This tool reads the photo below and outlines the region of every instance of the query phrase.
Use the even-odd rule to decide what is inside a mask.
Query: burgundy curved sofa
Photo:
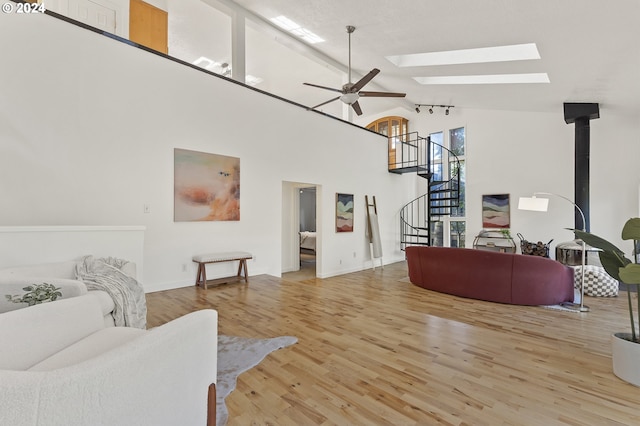
[[[463,297],[494,302],[522,305],[551,305],[573,301],[574,293],[574,274],[573,269],[551,259],[540,257],[473,249],[418,246],[406,247],[406,254],[410,281],[415,285],[431,290]]]

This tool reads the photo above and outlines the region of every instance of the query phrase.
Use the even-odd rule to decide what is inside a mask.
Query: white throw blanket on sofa
[[[125,326],[146,329],[146,301],[143,288],[135,279],[123,273],[120,269],[127,261],[113,258],[97,259],[89,255],[83,257],[76,266],[76,275],[78,279],[84,282],[89,290],[101,290],[107,292],[116,304],[112,314],[116,326]]]

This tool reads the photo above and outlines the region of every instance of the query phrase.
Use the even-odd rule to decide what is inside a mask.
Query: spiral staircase
[[[390,141],[389,172],[398,174],[415,173],[428,181],[427,192],[403,206],[400,212],[400,245],[402,250],[411,245],[432,245],[432,231],[435,223],[440,221],[443,216],[451,214],[453,209],[460,206],[460,162],[458,157],[446,147],[431,141],[429,137],[420,137],[416,131],[397,137]],[[451,171],[449,178],[442,178],[447,174],[442,168],[448,164]],[[442,156],[446,151],[448,159],[447,163],[442,163]],[[437,171],[437,165],[441,165],[441,170]]]

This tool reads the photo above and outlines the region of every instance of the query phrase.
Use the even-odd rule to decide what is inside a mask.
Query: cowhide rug
[[[297,337],[290,336],[262,339],[219,335],[218,340],[218,349],[216,393],[217,402],[216,409],[216,420],[217,426],[225,426],[228,418],[228,411],[224,399],[235,389],[238,375],[256,366],[270,353],[277,350],[297,343]]]

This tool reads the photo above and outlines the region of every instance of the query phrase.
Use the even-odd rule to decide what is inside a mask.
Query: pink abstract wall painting
[[[240,162],[239,158],[175,148],[174,153],[174,221],[178,222],[195,221],[240,221]]]

